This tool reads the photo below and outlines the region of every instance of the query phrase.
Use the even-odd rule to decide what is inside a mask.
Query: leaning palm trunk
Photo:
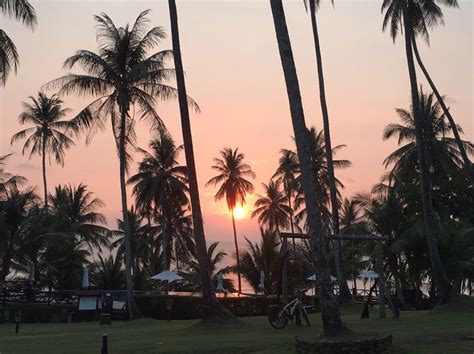
[[[44,131],[43,130],[42,155],[42,170],[43,178],[44,198],[44,204],[45,210],[47,213],[48,205],[48,199],[47,186],[46,167],[46,144],[46,139]]]
[[[317,291],[320,298],[321,311],[324,331],[325,335],[338,335],[347,329],[341,319],[337,301],[331,284],[322,225],[316,183],[312,169],[310,147],[307,138],[307,132],[295,64],[287,27],[282,0],[270,0],[278,46],[289,100],[292,122],[297,148],[301,171],[303,189],[305,197],[308,218],[309,232],[313,254],[313,260],[316,270],[316,281]]]
[[[442,97],[435,85],[422,61],[417,47],[416,38],[412,35],[412,45],[413,49],[416,59],[428,82],[431,88],[443,110],[444,113],[448,119],[458,147],[460,153],[463,159],[464,163],[464,168],[468,177],[469,177],[471,183],[474,187],[474,170],[463,143],[458,131],[456,124],[449,110],[446,106]]]
[[[420,184],[422,201],[424,230],[427,241],[432,271],[433,279],[438,291],[438,294],[443,302],[448,300],[452,291],[441,261],[434,232],[433,208],[432,204],[429,177],[429,169],[427,161],[427,149],[424,143],[423,123],[421,114],[415,65],[413,56],[412,47],[413,29],[411,25],[412,21],[406,4],[405,4],[403,16],[406,53],[411,89],[412,102],[415,124],[416,144],[420,174]]]
[[[125,150],[126,138],[126,118],[127,112],[125,107],[121,107],[121,120],[119,142],[119,158],[121,198],[124,232],[125,256],[125,270],[126,280],[127,302],[127,306],[129,314],[129,318],[133,319],[141,317],[137,306],[135,302],[133,286],[132,270],[133,264],[131,246],[131,234],[127,202],[126,185],[126,154]]]
[[[208,257],[201,210],[194,155],[191,129],[182,61],[181,56],[178,21],[176,5],[175,0],[169,0],[169,6],[175,67],[177,80],[178,96],[181,118],[182,130],[186,161],[192,212],[194,233],[201,285],[203,304],[203,319],[221,322],[224,321],[236,321],[235,317],[227,311],[217,299],[212,285],[210,273],[210,267]]]
[[[234,211],[232,208],[231,212],[232,216],[232,223],[233,229],[234,239],[236,254],[237,275],[238,277],[238,292],[239,296],[242,292],[241,287],[241,281],[240,262],[239,251],[237,237],[236,227],[235,222]]]
[[[310,1],[310,9],[313,34],[315,46],[320,98],[324,129],[325,148],[327,164],[327,176],[329,184],[332,212],[332,229],[334,234],[339,235],[339,210],[334,170],[329,121],[329,115],[326,100],[324,79],[322,59],[316,15],[315,1]],[[340,301],[347,302],[351,301],[351,294],[343,272],[341,256],[341,241],[335,238],[333,242],[336,270],[340,294]]]

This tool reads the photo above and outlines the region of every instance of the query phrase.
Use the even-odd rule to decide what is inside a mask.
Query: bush
[[[201,318],[202,312],[201,302],[201,297],[194,297],[172,296],[168,297],[154,294],[146,294],[136,296],[136,302],[139,309],[143,316],[156,319],[169,319],[170,316],[172,320],[192,319],[197,319]],[[266,297],[260,296],[258,297],[236,297],[218,298],[225,308],[238,317],[255,316],[262,316],[267,315],[270,306],[278,303],[277,296],[270,296]],[[173,299],[171,312],[167,311],[167,299]],[[306,304],[311,302],[310,298],[305,297],[303,300]]]
[[[58,305],[50,304],[52,305],[40,304],[20,304],[16,305],[6,305],[4,308],[0,307],[0,322],[5,323],[15,323],[15,315],[17,310],[21,310],[21,323],[40,323],[61,322],[65,322],[68,313],[75,311],[75,305]]]

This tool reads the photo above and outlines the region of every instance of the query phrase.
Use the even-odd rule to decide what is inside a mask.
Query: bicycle
[[[287,324],[289,320],[293,321],[293,317],[297,315],[296,311],[300,312],[303,318],[309,327],[311,326],[306,309],[313,306],[305,306],[297,296],[295,299],[290,302],[286,305],[280,304],[271,306],[269,312],[268,318],[270,323],[273,328],[278,329],[283,329]]]

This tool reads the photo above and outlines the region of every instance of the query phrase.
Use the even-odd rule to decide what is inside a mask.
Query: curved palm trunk
[[[46,166],[46,148],[45,144],[46,142],[46,138],[43,132],[42,153],[42,175],[43,179],[44,197],[44,203],[45,211],[47,211],[48,207],[48,198],[47,185]]]
[[[215,293],[211,280],[209,261],[207,255],[207,250],[201,209],[200,204],[198,184],[194,157],[192,137],[183,68],[180,48],[179,31],[177,12],[175,0],[169,0],[169,6],[175,67],[176,73],[179,105],[181,114],[181,121],[186,162],[190,193],[196,251],[198,260],[203,302],[203,319],[217,321],[236,321],[235,317],[227,311],[217,299]]]
[[[140,318],[140,314],[134,299],[133,281],[132,272],[133,264],[131,246],[131,234],[128,211],[126,188],[126,164],[125,141],[126,117],[127,113],[125,108],[121,107],[121,127],[119,141],[119,167],[122,211],[124,230],[125,256],[125,271],[126,279],[127,301],[127,305],[130,319]]]
[[[310,147],[307,138],[307,131],[294,59],[287,27],[282,0],[270,0],[278,46],[289,100],[292,122],[300,164],[303,187],[308,216],[309,234],[313,251],[313,260],[316,270],[316,282],[318,294],[320,298],[321,310],[324,331],[325,335],[338,335],[347,329],[341,319],[338,304],[331,284],[326,251],[326,246],[323,234],[323,228],[321,220],[316,182],[312,170]]]
[[[234,236],[234,241],[236,253],[237,268],[238,284],[238,294],[240,295],[242,291],[241,290],[241,281],[240,262],[239,251],[237,238],[236,227],[235,222],[234,211],[235,210],[231,209],[233,232]]]
[[[310,0],[310,8],[311,18],[315,47],[319,86],[320,99],[323,121],[326,157],[327,163],[327,175],[329,184],[332,213],[332,224],[333,234],[339,235],[339,209],[337,197],[337,190],[335,180],[334,168],[330,133],[329,116],[326,100],[324,79],[322,59],[316,15],[315,0]],[[352,297],[346,280],[343,271],[341,259],[341,242],[337,239],[333,240],[336,270],[338,281],[340,295],[340,299],[343,303],[351,301]]]
[[[162,239],[162,244],[163,264],[163,268],[164,272],[169,270],[170,263],[170,259],[168,256],[168,252],[169,246],[167,230],[167,217],[165,216],[164,205],[162,205],[163,226]],[[169,282],[165,280],[165,295],[168,295],[169,289]]]
[[[413,56],[412,47],[413,30],[407,5],[405,3],[403,11],[403,15],[406,55],[410,80],[412,101],[415,123],[416,143],[420,176],[420,184],[424,219],[423,217],[424,230],[427,241],[434,283],[435,283],[442,301],[447,301],[452,293],[452,290],[445,272],[439,255],[437,241],[435,237],[433,225],[433,210],[430,187],[429,176],[429,169],[427,161],[427,151],[423,137],[423,122],[420,110],[420,105],[418,93],[418,88],[415,65]]]
[[[446,106],[442,97],[435,85],[422,61],[417,47],[416,38],[412,35],[412,45],[413,49],[416,59],[430,86],[438,101],[442,108],[444,113],[448,119],[456,141],[459,150],[463,159],[464,163],[464,168],[468,177],[469,177],[471,183],[474,187],[474,170],[471,162],[468,156],[459,133],[455,122],[449,110]]]

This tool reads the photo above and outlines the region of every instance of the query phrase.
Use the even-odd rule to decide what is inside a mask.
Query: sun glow
[[[237,219],[241,219],[245,218],[246,212],[244,208],[242,207],[237,207],[233,209],[234,217]]]

